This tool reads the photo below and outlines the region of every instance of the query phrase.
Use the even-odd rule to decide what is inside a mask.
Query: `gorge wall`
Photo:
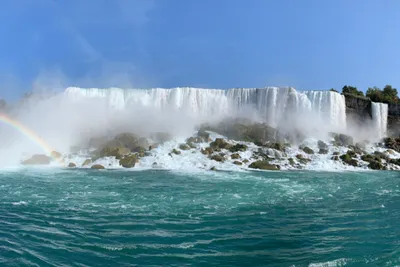
[[[352,124],[356,126],[361,128],[368,122],[372,120],[373,121],[372,126],[373,127],[381,128],[381,135],[396,136],[400,135],[400,104],[390,104],[378,103],[372,102],[369,98],[345,94],[346,114],[347,115],[346,119],[348,124]],[[382,129],[386,127],[383,125],[387,125],[387,129]],[[388,114],[385,116],[383,113]]]
[[[388,109],[388,133],[393,136],[400,136],[400,104],[389,104]]]

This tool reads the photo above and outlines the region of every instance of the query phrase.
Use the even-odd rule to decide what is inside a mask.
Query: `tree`
[[[330,91],[334,92],[339,93],[338,91],[333,88],[332,88],[328,91]]]
[[[391,85],[386,85],[383,90],[382,90],[375,86],[371,88],[368,88],[366,95],[368,97],[372,100],[371,101],[377,102],[390,103],[400,103],[399,99],[397,89],[392,87]]]
[[[347,94],[359,96],[364,96],[364,93],[362,91],[358,91],[356,87],[350,86],[345,85],[342,89],[342,93],[345,94]]]
[[[382,102],[383,98],[382,96],[382,92],[378,87],[374,86],[373,88],[369,87],[366,92],[366,96],[370,98],[372,102]]]
[[[387,103],[395,103],[399,102],[398,93],[396,88],[394,88],[390,85],[386,85],[383,90],[384,101]]]

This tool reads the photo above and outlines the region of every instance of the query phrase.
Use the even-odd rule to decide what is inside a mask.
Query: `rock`
[[[378,158],[381,159],[383,159],[387,161],[389,158],[386,154],[378,151],[375,151],[373,155]]]
[[[267,147],[273,149],[283,152],[287,151],[286,150],[286,146],[287,148],[288,144],[279,143],[275,142],[267,144],[266,145]]]
[[[308,163],[311,162],[311,160],[307,158],[304,158],[303,155],[299,154],[295,156],[297,157],[296,158],[301,162],[299,163],[306,164]]]
[[[217,168],[213,166],[213,167],[210,168],[211,171],[217,171]]]
[[[251,163],[249,166],[249,168],[257,169],[268,170],[280,170],[280,169],[279,165],[270,164],[268,161],[258,161]]]
[[[97,170],[101,169],[105,169],[105,167],[99,164],[94,164],[96,165],[91,166],[91,169],[99,169]]]
[[[56,151],[52,151],[51,154],[51,158],[55,159],[59,159],[62,158],[62,154]]]
[[[400,158],[396,159],[391,159],[390,158],[389,163],[399,166],[400,166]]]
[[[250,161],[248,159],[244,159],[243,162],[244,163],[248,163]]]
[[[46,165],[50,164],[52,158],[45,155],[39,154],[35,154],[37,155],[34,155],[30,158],[22,162],[23,165]]]
[[[394,155],[395,153],[395,151],[391,149],[387,149],[389,150],[386,150],[386,153],[390,155]]]
[[[242,162],[238,161],[234,161],[233,164],[238,165],[242,165]]]
[[[340,152],[336,152],[338,151],[332,153],[334,154],[331,155],[338,156],[340,155]]]
[[[134,167],[138,160],[136,155],[127,155],[120,159],[119,163],[122,167],[126,168],[130,168]]]
[[[321,150],[326,151],[328,150],[328,145],[324,142],[320,140],[318,142],[318,147],[320,150],[321,152]]]
[[[144,155],[145,152],[147,151],[146,148],[145,148],[141,146],[136,146],[135,148],[131,149],[131,150],[130,152],[137,153]],[[128,153],[125,154],[125,155],[130,153],[128,152]]]
[[[231,156],[232,159],[240,159],[241,158],[239,154],[237,153],[233,154]]]
[[[150,146],[149,144],[148,150],[150,151],[154,149],[158,148],[159,144],[151,144]]]
[[[175,154],[176,155],[180,155],[181,153],[182,152],[176,149],[173,149],[171,153]]]
[[[310,154],[314,154],[314,151],[310,148],[306,146],[307,147],[303,147],[301,148],[305,153]]]
[[[222,138],[216,138],[215,141],[210,143],[210,147],[214,149],[229,149],[231,145],[228,143]]]
[[[339,156],[336,155],[332,157],[331,160],[338,161],[339,160]]]
[[[288,160],[290,165],[293,165],[291,166],[295,165],[295,162],[293,158],[289,158]]]
[[[76,166],[76,164],[71,162],[71,163],[68,164],[68,167],[71,168],[75,168]]]
[[[204,149],[201,149],[201,153],[205,155],[209,155],[213,153],[213,149],[210,147],[208,147]]]
[[[367,141],[362,141],[364,142],[358,142],[355,144],[355,148],[356,147],[363,151],[364,150],[366,149]]]
[[[385,147],[393,150],[400,153],[400,137],[396,138],[391,138],[389,137],[384,139],[384,143]]]
[[[236,152],[242,151],[246,151],[248,147],[246,145],[242,144],[235,144],[235,145],[229,148],[229,151],[233,153]]]
[[[92,163],[92,160],[91,159],[87,159],[83,162],[82,166],[84,166],[88,165]]]
[[[319,154],[328,154],[329,151],[326,149],[324,149],[320,148],[319,150]]]
[[[384,168],[384,166],[382,165],[383,164],[377,161],[371,161],[368,166],[368,168],[375,170],[383,170]]]
[[[218,154],[216,155],[211,156],[211,159],[219,162],[224,162],[225,159],[224,156]]]
[[[110,143],[104,147],[98,152],[95,153],[94,161],[99,158],[108,157],[114,157],[118,159],[120,159],[122,156],[131,152],[131,150],[127,148],[120,146],[121,147],[113,146],[116,144],[112,143],[113,144]]]
[[[188,145],[184,144],[180,144],[179,148],[182,150],[189,150],[190,148]]]
[[[343,134],[330,133],[332,134],[330,135],[334,138],[335,142],[335,145],[342,146],[346,146],[353,145],[354,141],[354,139],[350,136]]]
[[[341,155],[340,158],[342,161],[348,165],[350,165],[356,167],[358,166],[358,164],[357,160],[353,159],[351,155],[351,154],[346,153],[346,154]]]
[[[348,150],[347,153],[351,158],[355,158],[357,156],[355,151],[351,150]]]
[[[134,134],[132,133],[120,133],[112,140],[116,142],[121,146],[119,147],[124,147],[130,149],[131,151],[138,148],[137,147],[147,148],[148,146],[149,148],[149,144],[146,138],[140,138]]]
[[[264,145],[268,142],[274,142],[280,138],[279,132],[275,129],[265,124],[252,122],[249,120],[241,118],[237,119],[227,119],[223,121],[217,125],[202,125],[201,130],[204,131],[212,131],[220,134],[225,136],[229,139],[235,140],[239,141],[252,142],[258,145]]]
[[[201,137],[191,137],[186,140],[186,141],[188,144],[191,143],[195,143],[195,144],[204,142],[204,139]],[[207,139],[208,141],[208,138]]]
[[[203,129],[201,128],[198,132],[197,134],[199,138],[200,136],[203,140],[208,141],[210,137],[210,134]]]
[[[356,154],[361,155],[366,153],[365,151],[357,146],[353,146],[351,145],[348,147],[356,153]]]
[[[187,142],[187,144],[190,148],[194,149],[198,147],[193,143],[191,142]]]

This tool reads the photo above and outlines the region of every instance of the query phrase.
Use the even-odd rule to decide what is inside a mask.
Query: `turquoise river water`
[[[24,170],[0,172],[0,266],[343,266],[400,266],[400,172],[224,172],[184,173],[162,171],[82,170],[66,170],[22,169]]]

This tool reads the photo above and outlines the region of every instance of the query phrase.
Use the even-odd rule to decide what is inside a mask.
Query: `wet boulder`
[[[246,151],[248,147],[246,145],[242,144],[236,144],[232,146],[229,149],[229,151],[233,153],[241,151]]]
[[[383,139],[385,147],[391,149],[400,153],[400,137],[396,138],[394,138],[388,137],[388,138]]]
[[[311,159],[306,158],[301,154],[297,154],[296,157],[299,162],[303,164],[307,164],[307,163],[311,162]]]
[[[345,153],[347,154],[344,154],[339,157],[342,161],[344,163],[351,166],[357,167],[358,165],[358,161],[352,158],[351,154]]]
[[[220,162],[224,162],[225,160],[224,156],[220,154],[215,154],[217,155],[212,155],[210,158],[213,160]]]
[[[210,147],[206,147],[208,148],[201,149],[201,153],[204,155],[210,155],[214,152],[212,148]]]
[[[383,164],[381,162],[377,161],[371,161],[368,166],[368,168],[375,170],[383,170],[384,168]]]
[[[328,145],[324,142],[320,140],[318,142],[318,147],[320,150],[327,151],[328,149]]]
[[[76,166],[76,164],[72,162],[68,164],[68,167],[71,168],[75,168]]]
[[[329,150],[328,152],[328,149],[324,149],[320,148],[318,153],[321,154],[328,154]]]
[[[280,166],[279,165],[271,164],[267,161],[255,161],[249,165],[249,168],[255,169],[268,170],[280,170]]]
[[[237,153],[235,153],[231,155],[231,159],[239,159],[242,157]]]
[[[92,166],[91,165],[91,169],[97,169],[95,170],[105,169],[105,167],[104,166],[99,164],[96,164]]]
[[[189,150],[190,148],[190,146],[186,144],[180,144],[179,149],[184,150]]]
[[[222,138],[216,138],[215,141],[214,141],[210,143],[210,147],[214,149],[214,150],[217,149],[217,150],[220,149],[230,149],[231,145],[228,143]]]
[[[346,146],[353,145],[354,141],[353,137],[343,134],[331,133],[330,134],[334,139],[334,144],[338,146]]]
[[[119,160],[119,163],[122,167],[126,168],[130,168],[134,167],[138,160],[136,155],[125,155],[124,157]]]
[[[86,166],[92,163],[92,160],[91,159],[87,159],[83,162],[82,166]]]
[[[173,149],[171,152],[171,154],[180,155],[181,153],[182,152],[176,149]]]
[[[205,141],[202,137],[189,137],[186,141],[187,144],[191,143],[196,144],[201,143]]]
[[[266,147],[277,150],[283,152],[285,152],[287,147],[290,145],[288,144],[276,142],[271,142],[273,143],[269,143],[265,145]]]
[[[199,138],[202,138],[202,140],[207,141],[209,140],[210,136],[210,134],[203,128],[205,127],[199,129],[197,134]]]
[[[301,147],[301,148],[305,153],[310,154],[314,154],[314,151],[310,148],[306,146],[305,147]]]

